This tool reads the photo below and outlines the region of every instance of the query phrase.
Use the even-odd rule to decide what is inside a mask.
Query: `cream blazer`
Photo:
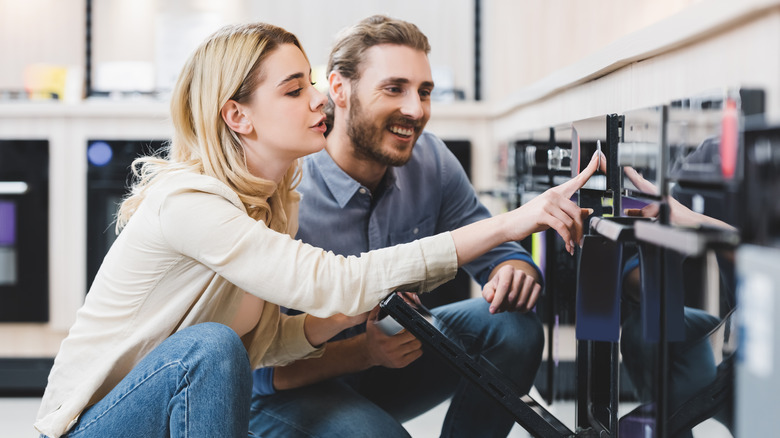
[[[279,313],[278,305],[299,309],[323,318],[338,313],[353,315],[368,311],[393,290],[428,291],[456,276],[457,258],[452,237],[446,233],[406,244],[365,253],[358,257],[344,257],[307,245],[250,218],[236,194],[226,185],[211,177],[190,173],[178,173],[157,182],[111,247],[71,328],[56,357],[35,424],[37,431],[53,438],[66,433],[76,422],[81,412],[104,397],[149,352],[177,330],[202,322],[231,323],[245,291],[266,301],[258,325],[242,337],[253,367],[281,365],[301,358],[323,354],[310,345],[303,334],[303,315],[290,317]],[[297,226],[297,210],[291,230]]]

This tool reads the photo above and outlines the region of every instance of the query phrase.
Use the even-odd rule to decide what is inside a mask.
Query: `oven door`
[[[136,158],[160,152],[166,142],[165,140],[127,140],[96,139],[88,141],[87,152],[87,273],[87,285],[91,287],[105,256],[117,237],[115,229],[118,208],[132,181],[131,165]]]
[[[19,141],[0,141],[0,322],[48,322],[49,305],[48,297],[48,142],[31,140]]]

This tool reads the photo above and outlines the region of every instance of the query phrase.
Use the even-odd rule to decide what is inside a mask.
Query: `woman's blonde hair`
[[[300,163],[296,160],[277,187],[275,182],[254,176],[248,171],[243,148],[238,135],[227,126],[220,114],[221,108],[231,99],[244,104],[261,82],[263,61],[280,45],[293,44],[304,51],[297,38],[285,29],[263,23],[241,25],[225,26],[204,41],[188,59],[178,79],[171,97],[171,115],[174,128],[173,138],[164,150],[164,156],[147,156],[136,159],[132,165],[135,181],[128,196],[122,202],[117,217],[117,231],[124,227],[144,199],[153,183],[161,176],[181,171],[194,172],[214,177],[231,187],[238,195],[252,218],[264,221],[268,227],[280,232],[288,232],[288,216],[300,197],[294,190],[300,179]]]

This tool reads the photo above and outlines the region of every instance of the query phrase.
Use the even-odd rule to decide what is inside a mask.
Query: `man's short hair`
[[[329,58],[327,70],[328,74],[336,71],[354,83],[359,80],[361,72],[361,65],[365,58],[365,52],[373,46],[384,44],[392,44],[405,46],[422,51],[426,54],[430,54],[430,45],[427,38],[416,25],[406,21],[391,18],[384,15],[373,15],[362,20],[355,25],[344,29],[338,34]],[[329,96],[325,111],[328,118],[327,125],[332,128],[333,114],[333,103]]]

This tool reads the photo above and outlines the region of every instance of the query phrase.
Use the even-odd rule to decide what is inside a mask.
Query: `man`
[[[410,23],[375,15],[340,34],[329,59],[329,130],[326,149],[305,159],[298,239],[346,256],[418,239],[488,217],[488,211],[478,200],[462,168],[440,139],[423,130],[430,116],[430,95],[434,86],[428,56],[430,49],[426,36]],[[506,436],[515,422],[501,407],[460,376],[433,352],[423,354],[421,343],[406,331],[388,337],[373,325],[379,309],[367,315],[368,323],[352,328],[327,344],[323,357],[255,372],[251,431],[263,437],[330,436],[388,437],[409,436],[401,424],[452,397],[441,436]],[[469,353],[482,354],[526,391],[530,390],[542,357],[543,333],[541,323],[531,310],[541,290],[540,273],[527,253],[517,244],[504,244],[464,268],[483,287],[483,296],[433,308],[433,314],[461,336]]]

